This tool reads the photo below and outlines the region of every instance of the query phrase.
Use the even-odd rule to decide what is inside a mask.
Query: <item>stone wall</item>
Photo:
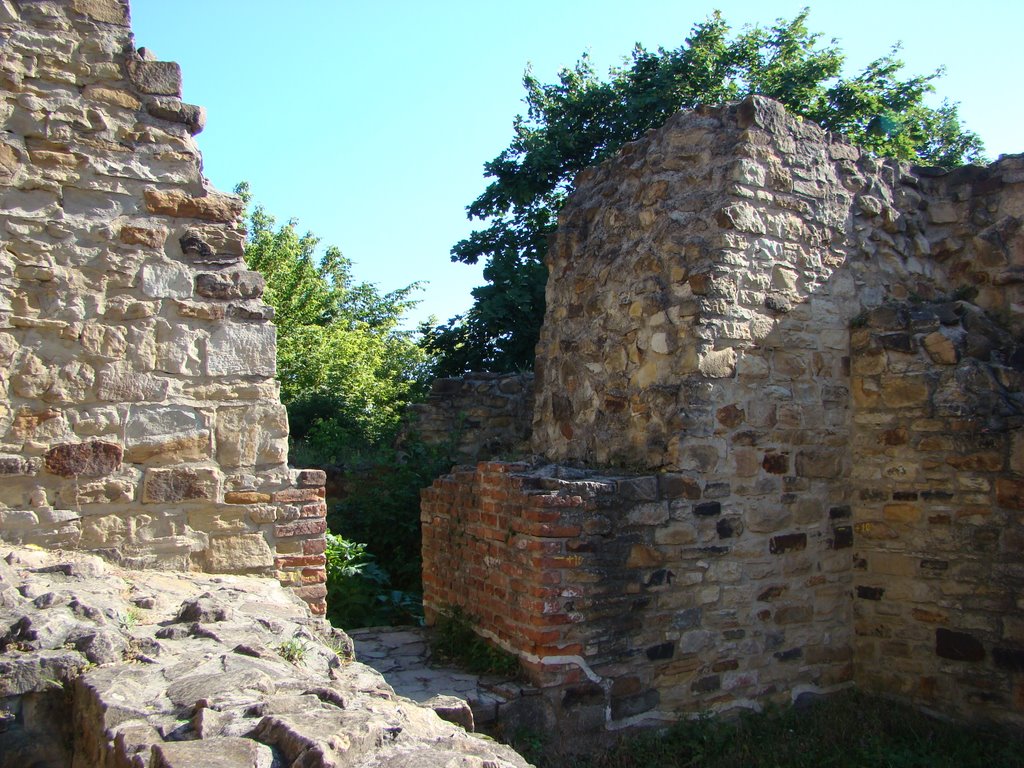
[[[854,638],[857,683],[873,690],[892,693],[965,717],[994,716],[1020,723],[1024,706],[1024,619],[1018,599],[1024,592],[1024,430],[1024,380],[1018,366],[1011,366],[1014,346],[1007,333],[971,303],[947,302],[885,305],[871,312],[852,333],[854,400],[853,470],[854,576]]]
[[[444,476],[423,494],[425,608],[428,622],[453,605],[474,617],[484,634],[518,656],[532,683],[541,689],[533,714],[570,743],[575,735],[676,719],[678,713],[714,710],[764,700],[787,700],[794,691],[828,689],[853,679],[849,624],[850,524],[845,515],[819,530],[795,527],[774,534],[702,493],[699,485],[680,473],[634,476],[558,467],[492,462]]]
[[[527,453],[529,449],[533,411],[534,377],[532,373],[501,374],[485,373],[469,373],[462,377],[434,380],[428,399],[411,406],[403,427],[403,435],[417,437],[429,445],[451,447],[453,456],[463,461],[485,460]]]
[[[555,715],[573,719],[565,703],[594,705],[584,719],[603,728],[708,709],[720,710],[855,682],[957,714],[1024,723],[1020,590],[1019,461],[1013,457],[1021,426],[1021,276],[1024,269],[1024,157],[1011,155],[990,166],[946,173],[873,158],[758,96],[737,104],[679,114],[609,161],[580,175],[548,257],[547,312],[537,353],[533,451],[564,467],[537,475],[493,464],[450,476],[424,496],[426,598],[433,612],[450,602],[487,611],[492,596],[524,611],[481,619],[479,627],[543,671]],[[525,568],[518,546],[550,557],[531,564],[527,602],[521,605],[495,572]],[[560,674],[549,660],[575,654],[591,673]],[[545,632],[543,646],[510,622]],[[551,504],[549,519],[535,520],[537,504]]]
[[[279,575],[318,611],[323,611],[323,473],[287,469],[287,418],[275,383],[275,336],[271,309],[262,303],[263,279],[243,264],[242,200],[213,190],[201,173],[201,158],[192,137],[203,128],[203,109],[181,102],[180,67],[135,50],[126,4],[117,0],[66,0],[42,3],[2,1],[0,5],[0,119],[0,476],[0,534],[6,541],[95,551],[131,566]]]

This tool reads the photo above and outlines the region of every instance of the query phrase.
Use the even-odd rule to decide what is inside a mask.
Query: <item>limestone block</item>
[[[722,350],[706,352],[699,360],[699,369],[702,374],[710,378],[728,378],[735,375],[737,355],[736,350],[731,348]]]
[[[199,134],[206,125],[206,111],[203,107],[184,103],[176,98],[166,98],[158,96],[148,101],[146,105],[147,112],[155,117],[183,124],[188,128],[190,135],[194,136]]]
[[[242,534],[235,536],[210,536],[210,545],[204,554],[207,569],[214,573],[239,573],[273,567],[273,554],[262,534]]]
[[[216,193],[211,193],[204,197],[191,197],[181,190],[160,190],[151,188],[144,191],[147,209],[152,213],[161,214],[175,217],[192,218],[216,222],[232,223],[240,217],[244,209],[241,199],[235,196]]]
[[[125,460],[134,463],[143,463],[155,459],[162,461],[188,461],[209,458],[211,450],[211,431],[208,416],[194,407],[166,405],[143,405],[130,407],[124,432],[125,444]]]
[[[162,248],[168,236],[168,230],[163,227],[148,227],[127,225],[122,227],[119,233],[119,240],[126,245],[141,245],[155,249]]]
[[[263,295],[265,284],[263,276],[257,272],[246,270],[234,270],[230,272],[206,273],[198,274],[195,279],[195,291],[198,295],[208,298],[225,300],[232,299],[245,299],[258,298]]]
[[[174,262],[166,261],[164,262],[148,263],[141,268],[139,285],[143,294],[150,298],[167,298],[184,299],[191,298],[193,291],[193,271],[186,266]]]
[[[105,366],[98,375],[97,396],[100,400],[115,402],[161,401],[165,399],[169,385],[169,381],[154,375],[137,371],[128,362],[117,362]]]
[[[157,371],[192,376],[201,376],[203,363],[201,350],[203,342],[207,337],[207,331],[193,329],[183,324],[171,324],[161,318],[157,322],[154,367]]]
[[[211,334],[207,343],[206,372],[208,376],[222,376],[243,375],[273,377],[276,371],[276,331],[272,325],[251,325],[235,323],[225,323],[218,326]]]
[[[146,504],[198,500],[217,501],[220,492],[221,478],[219,472],[213,468],[181,466],[167,469],[150,469],[146,471],[144,482],[142,500]]]
[[[128,26],[127,6],[120,0],[73,0],[72,7],[76,12],[83,14],[96,21],[123,26]]]
[[[140,92],[151,95],[181,97],[182,82],[180,66],[176,63],[168,62],[129,60],[126,64],[129,77],[132,82]]]
[[[216,460],[224,467],[242,467],[281,463],[286,459],[288,427],[286,410],[279,404],[260,403],[247,406],[219,408],[216,415]]]
[[[127,329],[119,325],[110,325],[88,320],[83,327],[80,338],[82,345],[87,353],[93,356],[113,361],[123,359],[126,353],[128,344]]]

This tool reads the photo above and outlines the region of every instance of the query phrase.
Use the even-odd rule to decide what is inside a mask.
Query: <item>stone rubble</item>
[[[523,768],[528,764],[510,749],[441,719],[432,708],[450,717],[466,719],[466,703],[445,696],[424,707],[397,695],[378,672],[352,659],[352,640],[309,613],[305,604],[272,579],[124,570],[91,555],[6,547],[0,550],[0,768],[40,765],[84,768],[193,768],[198,765],[231,768],[331,768],[338,766],[422,766],[426,768]]]

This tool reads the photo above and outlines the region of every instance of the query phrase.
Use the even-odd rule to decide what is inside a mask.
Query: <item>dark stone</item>
[[[726,498],[731,495],[731,485],[727,482],[716,482],[707,484],[704,489],[704,497],[708,499],[721,498]]]
[[[321,487],[326,485],[326,471],[319,469],[304,469],[299,471],[296,480],[297,485],[301,487]]]
[[[779,294],[766,294],[764,301],[764,305],[766,309],[775,314],[785,314],[791,311],[792,305],[790,301],[784,296]]]
[[[657,690],[651,689],[639,695],[619,698],[611,700],[611,716],[613,720],[619,720],[646,712],[656,707],[660,702],[660,695]]]
[[[887,501],[888,495],[885,491],[876,489],[862,489],[859,493],[860,499],[864,501]]]
[[[261,304],[251,307],[243,305],[232,304],[228,306],[226,314],[228,318],[246,322],[268,322],[273,320],[275,316],[275,312],[274,308],[268,305]]]
[[[239,262],[238,256],[230,253],[220,254],[205,240],[200,232],[195,230],[188,230],[179,240],[182,251],[193,263],[214,268],[233,266]]]
[[[985,657],[985,651],[981,641],[969,634],[941,628],[937,628],[936,633],[936,652],[939,657],[957,661],[982,661]]]
[[[710,546],[705,546],[700,548],[700,552],[710,555],[722,555],[730,552],[732,548],[725,546],[717,546],[714,545]]]
[[[716,530],[720,538],[724,539],[733,537],[735,531],[732,522],[729,518],[722,518],[716,522]]]
[[[778,585],[774,585],[763,590],[757,597],[757,601],[768,602],[776,599],[782,596],[788,589],[786,586]]]
[[[771,537],[769,544],[770,554],[782,554],[792,551],[801,551],[806,549],[807,541],[807,535],[803,533],[788,534]]]
[[[926,501],[946,501],[950,500],[954,497],[954,493],[943,491],[924,491],[919,494],[921,498]]]
[[[718,516],[721,512],[721,504],[718,502],[707,502],[705,503],[695,505],[693,510],[695,515],[700,516]]]
[[[694,682],[691,686],[691,691],[695,693],[703,693],[716,691],[721,688],[721,679],[719,675],[712,675],[700,679]]]
[[[641,597],[636,599],[631,603],[630,610],[632,612],[640,611],[646,608],[651,604],[651,597]]]
[[[690,608],[678,612],[672,620],[672,628],[675,629],[685,630],[694,628],[700,626],[702,622],[702,608]]]
[[[844,520],[854,513],[847,504],[840,507],[834,507],[828,510],[828,519],[833,520]]]
[[[680,474],[667,473],[658,476],[658,488],[661,498],[668,499],[676,499],[683,498],[693,500],[701,498],[701,488],[697,481]]]
[[[743,422],[745,415],[744,411],[734,404],[731,404],[718,409],[716,413],[716,417],[719,423],[728,428],[734,428]]]
[[[651,646],[646,649],[646,654],[649,660],[653,661],[670,659],[673,658],[675,650],[675,642],[666,642]]]
[[[939,325],[939,318],[938,314],[934,308],[929,306],[911,308],[909,314],[910,326],[913,331],[920,333],[927,333],[938,329]]]
[[[675,575],[671,570],[665,569],[658,569],[652,573],[645,586],[651,587],[660,586],[664,584],[670,584]]]
[[[939,571],[943,571],[947,570],[949,565],[948,561],[933,559],[922,559],[920,563],[920,567],[925,570]]]
[[[563,693],[561,704],[563,710],[582,705],[596,705],[603,704],[605,700],[604,691],[602,687],[595,683],[586,683],[568,687]]]
[[[206,118],[206,112],[203,107],[181,102],[178,98],[155,97],[146,103],[147,112],[157,118],[185,125],[191,136],[197,135],[205,128]]]
[[[218,622],[231,620],[233,613],[231,608],[217,600],[207,592],[198,597],[189,599],[183,602],[176,617],[175,621],[179,623],[198,622]]]
[[[658,500],[658,478],[655,476],[647,476],[621,480],[618,483],[618,491],[620,496],[626,500],[637,501],[653,501]]]
[[[195,289],[197,294],[207,298],[223,300],[230,300],[258,298],[262,296],[265,288],[265,280],[260,273],[249,270],[236,270],[226,273],[199,273],[195,279]]]
[[[65,477],[102,477],[115,471],[122,464],[123,450],[120,445],[99,441],[89,441],[81,443],[66,443],[55,446],[44,454],[45,467],[51,473]]]
[[[1014,672],[1024,672],[1024,649],[1017,648],[999,647],[998,646],[993,649],[993,659],[997,667]]]
[[[772,452],[765,455],[762,462],[762,466],[767,473],[778,475],[785,475],[789,470],[789,456],[785,453],[776,453]]]
[[[744,629],[731,629],[723,632],[723,638],[726,640],[739,640],[744,638],[746,633]]]
[[[23,458],[18,456],[2,456],[0,459],[0,475],[26,475],[31,474],[30,463]]]
[[[856,593],[858,598],[875,601],[881,600],[885,592],[885,588],[878,587],[858,586],[856,589]]]
[[[852,526],[837,526],[834,530],[834,536],[832,544],[832,548],[837,550],[853,547],[853,530]]]
[[[894,501],[917,501],[920,495],[916,492],[910,491],[893,491],[892,497]]]
[[[777,652],[773,654],[774,658],[782,662],[794,661],[803,657],[803,649],[799,647],[788,649],[788,650]]]

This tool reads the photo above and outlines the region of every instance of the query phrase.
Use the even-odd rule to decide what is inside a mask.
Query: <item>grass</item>
[[[452,664],[474,674],[482,675],[489,674],[508,677],[517,677],[520,671],[517,657],[490,643],[473,631],[471,618],[458,607],[451,607],[437,617],[430,637],[431,647],[435,658],[445,663]]]
[[[776,709],[735,719],[707,718],[681,722],[660,733],[650,732],[627,737],[611,749],[589,758],[556,757],[533,739],[521,745],[525,756],[541,768],[744,768],[1024,768],[1024,733],[998,729],[984,729],[938,721],[902,704],[851,691],[799,708]]]
[[[293,664],[299,664],[303,659],[307,651],[307,644],[296,637],[278,644],[277,653],[285,660]]]

